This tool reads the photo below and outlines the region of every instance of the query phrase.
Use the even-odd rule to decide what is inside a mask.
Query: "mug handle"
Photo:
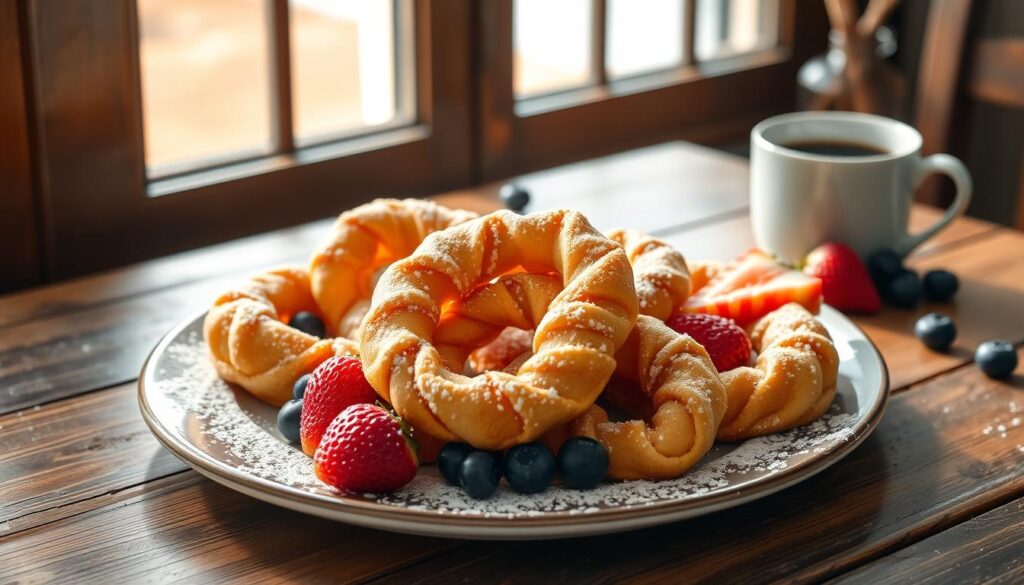
[[[973,187],[971,175],[965,166],[959,159],[947,154],[935,154],[915,161],[913,172],[913,183],[914,187],[910,194],[912,198],[915,190],[926,177],[934,173],[942,173],[950,177],[954,183],[956,191],[954,200],[941,218],[928,228],[916,234],[907,234],[897,245],[895,251],[901,256],[905,256],[918,246],[935,235],[944,228],[952,221],[964,214],[971,200]]]

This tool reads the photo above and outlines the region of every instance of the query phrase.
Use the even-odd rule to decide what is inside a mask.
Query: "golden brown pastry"
[[[370,309],[363,323],[360,343],[367,380],[414,426],[440,439],[465,441],[479,448],[497,449],[527,442],[581,414],[595,401],[615,368],[614,354],[626,338],[637,316],[637,302],[629,263],[622,248],[593,229],[581,214],[567,210],[521,216],[501,211],[431,235],[412,255],[389,266],[376,285]],[[462,374],[467,352],[494,339],[507,325],[534,330],[533,353],[514,373],[490,371],[470,379]],[[524,287],[517,272],[552,276],[545,281],[558,288],[555,295],[544,285]],[[471,293],[482,284],[489,294],[475,300]]]
[[[281,405],[292,397],[292,386],[296,379],[311,370],[332,355],[356,355],[359,347],[348,339],[321,339],[290,327],[287,323],[292,315],[301,311],[320,312],[310,291],[308,272],[301,268],[280,268],[253,277],[245,284],[218,297],[204,320],[204,337],[217,372],[224,379],[238,384],[259,398],[273,405]]]
[[[825,328],[806,309],[795,303],[790,303],[768,314],[754,324],[750,333],[751,342],[758,355],[755,367],[741,367],[721,373],[726,390],[728,407],[717,436],[722,440],[736,440],[778,432],[806,424],[820,417],[832,403],[836,390],[839,360],[837,352]]]
[[[356,339],[358,327],[368,307],[376,276],[383,267],[412,253],[428,234],[477,217],[475,213],[463,210],[452,210],[430,201],[413,199],[379,199],[342,213],[335,222],[332,233],[313,255],[310,268],[312,293],[322,310],[328,331],[338,336]]]

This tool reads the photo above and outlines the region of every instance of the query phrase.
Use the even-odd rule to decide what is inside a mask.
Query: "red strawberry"
[[[750,360],[752,348],[751,343],[745,332],[733,320],[710,314],[680,313],[669,318],[666,323],[672,330],[690,335],[707,350],[716,368],[722,372],[748,364]]]
[[[873,313],[879,311],[881,303],[868,271],[855,251],[844,245],[836,243],[827,243],[818,247],[807,256],[804,272],[817,277],[822,281],[822,291],[825,302],[840,310],[848,312]]]
[[[325,361],[313,370],[304,395],[300,423],[300,438],[303,451],[308,455],[312,456],[331,422],[345,409],[353,404],[372,403],[378,399],[378,395],[365,379],[360,361],[356,358],[348,356],[334,356]]]
[[[320,480],[337,488],[357,492],[389,492],[397,490],[409,482],[415,475],[419,465],[415,445],[402,421],[385,409],[372,404],[355,404],[345,409],[328,427],[314,455],[314,472]]]

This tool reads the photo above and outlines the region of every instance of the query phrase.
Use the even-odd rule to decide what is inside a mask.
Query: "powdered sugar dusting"
[[[557,514],[589,514],[611,508],[639,508],[699,498],[726,490],[746,490],[817,454],[832,450],[853,437],[858,415],[842,411],[838,403],[824,417],[805,427],[736,444],[717,444],[702,463],[679,479],[663,481],[630,481],[604,484],[591,491],[576,491],[554,486],[542,494],[518,495],[504,486],[491,500],[472,500],[459,489],[443,483],[433,466],[425,466],[411,483],[395,494],[357,495],[339,493],[314,478],[311,459],[279,438],[274,430],[274,410],[219,379],[206,354],[206,347],[195,329],[178,338],[159,359],[154,400],[180,414],[179,432],[195,445],[246,474],[313,493],[334,493],[340,497],[374,501],[380,504],[442,515],[526,518]]]

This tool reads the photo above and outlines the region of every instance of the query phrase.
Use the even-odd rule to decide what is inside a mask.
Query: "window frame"
[[[41,221],[46,273],[55,280],[327,216],[382,195],[420,195],[465,185],[471,177],[471,97],[470,68],[471,0],[421,0],[414,3],[416,118],[415,124],[175,176],[149,182],[144,157],[136,4],[134,0],[60,0],[26,0],[26,27],[36,116],[29,123],[38,139],[36,191],[42,208]],[[287,0],[266,0],[278,58],[270,59],[276,73],[289,66],[279,42],[287,28]],[[275,140],[294,147],[289,120],[277,119]],[[276,104],[291,97],[286,86],[275,94]],[[296,205],[292,193],[302,193],[302,205]]]
[[[760,119],[795,107],[795,76],[798,67],[826,44],[827,24],[821,3],[780,0],[777,47],[700,62],[694,59],[695,0],[684,0],[684,61],[680,67],[613,80],[607,78],[604,65],[606,0],[593,0],[591,86],[516,100],[513,89],[513,0],[494,0],[481,3],[478,15],[480,61],[478,81],[479,109],[478,132],[479,180],[492,180],[672,139],[686,139],[701,142],[721,142],[741,136]],[[617,123],[595,124],[594,120],[613,120]],[[794,81],[778,83],[779,78]]]

